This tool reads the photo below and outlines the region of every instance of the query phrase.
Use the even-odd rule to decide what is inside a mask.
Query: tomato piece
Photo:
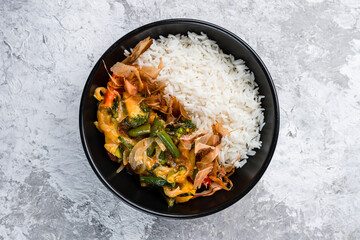
[[[202,184],[203,186],[208,187],[211,183],[212,181],[209,177],[208,175],[203,181]]]
[[[108,87],[107,90],[105,94],[104,95],[104,106],[107,107],[111,107],[114,100],[116,96],[116,94],[112,91],[108,90],[110,89]],[[117,79],[118,77],[117,75],[113,74],[112,73],[112,78]],[[111,77],[110,80],[111,82]]]
[[[111,107],[114,99],[115,99],[116,96],[113,92],[108,89],[107,89],[106,93],[104,95],[104,106],[107,107]]]

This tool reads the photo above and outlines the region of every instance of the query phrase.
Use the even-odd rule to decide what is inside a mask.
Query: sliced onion
[[[155,149],[156,153],[155,151],[155,157],[153,157],[157,160],[158,160],[161,153],[161,148],[157,145]]]
[[[139,165],[142,169],[145,166],[145,164],[144,153],[147,149],[152,144],[154,140],[151,138],[146,138],[140,141],[135,145],[130,153],[129,157],[129,161],[131,168],[135,171]],[[140,166],[143,165],[144,165],[144,166]]]
[[[184,149],[189,150],[191,150],[192,144],[191,143],[180,140],[180,142],[184,148]]]
[[[99,101],[102,101],[104,99],[103,95],[105,94],[106,90],[107,89],[103,87],[100,87],[96,88],[96,89],[94,93],[94,97]]]
[[[157,143],[161,150],[161,151],[165,151],[166,149],[166,147],[162,141],[157,137],[158,138],[155,138],[156,143]]]
[[[182,193],[184,192],[179,188],[181,187],[177,187],[177,188],[172,190],[170,187],[164,187],[164,192],[168,197],[172,197],[172,198],[177,196]]]
[[[122,162],[120,166],[116,171],[116,174],[120,173],[125,167],[125,166]]]
[[[120,101],[118,109],[118,118],[116,120],[119,122],[123,121],[128,115],[128,113],[127,115],[124,108],[123,110],[123,101]]]
[[[129,150],[125,150],[123,153],[123,164],[126,165],[127,165],[129,161],[129,157],[130,151]]]

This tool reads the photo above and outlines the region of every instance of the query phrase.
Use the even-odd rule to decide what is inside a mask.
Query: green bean
[[[159,138],[164,144],[174,158],[180,158],[180,153],[178,149],[174,143],[171,138],[165,131],[166,130],[162,130],[158,132],[157,135]]]
[[[140,176],[140,181],[151,185],[160,186],[165,186],[174,187],[175,184],[172,184],[165,180],[165,179],[157,177],[147,176]]]
[[[147,156],[152,157],[154,155],[155,149],[157,145],[156,141],[155,143],[154,141],[150,147],[148,147],[147,152]]]
[[[166,162],[167,164],[167,161],[165,157],[165,151],[162,151],[159,155],[159,161],[163,166]]]
[[[157,133],[158,130],[163,128],[165,124],[166,123],[162,120],[160,118],[159,120],[156,116],[153,122],[153,125],[151,126],[150,137],[154,137],[158,134]]]
[[[118,138],[125,147],[130,151],[131,151],[133,147],[132,144],[131,144],[126,140],[122,137],[120,135]]]
[[[156,177],[156,176],[153,171],[146,169],[147,172],[152,176]]]
[[[195,195],[190,192],[186,193],[183,193],[178,195],[178,197],[185,197],[189,196],[193,196]]]
[[[146,124],[141,126],[140,126],[136,128],[134,128],[128,131],[128,135],[131,137],[135,137],[147,134],[151,133],[150,132],[151,128],[150,124]]]
[[[151,171],[152,171],[161,165],[159,163],[155,163],[150,170]]]

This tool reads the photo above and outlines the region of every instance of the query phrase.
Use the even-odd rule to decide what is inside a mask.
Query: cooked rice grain
[[[222,139],[223,148],[219,156],[221,162],[225,165],[232,164],[241,153],[241,160],[236,163],[236,168],[245,165],[247,157],[255,154],[254,148],[261,148],[260,129],[264,124],[264,117],[261,105],[261,97],[258,91],[258,87],[254,79],[254,74],[249,71],[243,60],[235,59],[232,55],[224,54],[215,41],[210,40],[204,33],[200,35],[189,32],[188,36],[180,35],[157,38],[153,45],[135,62],[141,66],[146,65],[158,65],[161,56],[165,66],[156,80],[167,84],[165,94],[176,96],[183,104],[187,112],[199,129],[211,129],[211,125],[217,121],[223,123],[225,127],[232,131],[231,135]]]

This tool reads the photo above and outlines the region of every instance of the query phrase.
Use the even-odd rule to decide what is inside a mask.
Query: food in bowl
[[[110,68],[108,88],[100,87],[96,89],[94,95],[99,101],[96,126],[105,136],[105,147],[111,160],[120,163],[119,172],[125,168],[139,175],[141,186],[157,186],[171,207],[175,202],[180,203],[202,196],[209,196],[222,189],[230,191],[233,185],[229,178],[235,167],[240,167],[246,163],[247,155],[255,155],[254,148],[261,148],[260,131],[263,125],[263,109],[254,76],[240,59],[235,60],[233,56],[224,54],[217,44],[204,34],[188,33],[188,36],[172,35],[154,40],[147,38],[137,44],[131,53],[126,51],[127,57]]]

